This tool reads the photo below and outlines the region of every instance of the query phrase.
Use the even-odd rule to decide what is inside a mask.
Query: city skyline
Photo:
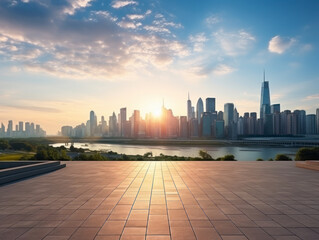
[[[140,108],[142,117],[149,112],[159,112],[164,97],[165,105],[171,108],[176,116],[187,116],[184,99],[188,91],[195,107],[199,97],[216,97],[216,109],[223,110],[226,102],[234,103],[240,116],[247,112],[259,112],[260,104],[260,85],[262,81],[262,70],[266,69],[266,80],[271,82],[270,94],[272,103],[280,103],[283,109],[303,109],[310,113],[314,113],[319,105],[319,71],[316,65],[319,61],[318,41],[319,1],[293,1],[288,4],[286,1],[203,1],[195,6],[192,2],[173,1],[137,1],[61,0],[58,5],[55,1],[25,0],[10,1],[5,0],[0,2],[0,121],[6,123],[10,120],[17,122],[23,120],[28,122],[37,121],[51,135],[56,133],[62,125],[77,125],[80,119],[87,119],[87,113],[93,109],[99,115],[108,115],[124,106],[130,111]]]

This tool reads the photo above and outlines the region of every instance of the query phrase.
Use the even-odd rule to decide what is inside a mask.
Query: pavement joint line
[[[142,181],[139,187],[138,192],[137,192],[134,200],[132,204],[132,206],[128,215],[127,220],[126,218],[125,223],[122,231],[120,235],[120,239],[121,237],[122,236],[126,226],[128,220],[131,214],[132,210],[137,198],[141,188],[144,182],[145,178],[146,177],[149,170],[152,164],[152,163],[147,162],[144,166],[143,164],[143,168],[148,164],[147,170],[146,170]],[[146,234],[145,235],[146,237]]]
[[[180,174],[178,170],[176,168],[174,164],[172,164],[175,169],[175,170],[182,180],[187,187],[187,188],[192,195],[196,201],[198,205],[201,209],[205,215],[212,224],[213,228],[215,229],[217,234],[218,234],[221,239],[222,239],[222,235],[218,232],[214,225],[207,215],[205,211],[203,209],[199,203],[197,199],[194,195],[192,191],[190,190],[188,186],[185,182],[183,178]],[[242,234],[246,236],[239,228],[238,229]],[[193,177],[192,179],[191,175],[187,174],[192,180],[193,182]],[[203,191],[208,198],[210,199],[208,195],[207,195],[205,191]],[[222,211],[218,206],[218,205],[215,204],[216,206],[217,207]],[[183,168],[182,167],[182,171],[185,172]],[[198,186],[197,182],[196,185]],[[201,187],[198,188],[202,189]]]
[[[172,239],[171,234],[171,228],[169,216],[168,212],[167,201],[166,193],[165,182],[163,171],[163,165],[164,163],[166,169],[167,167],[166,165],[168,164],[165,162],[161,162],[162,179],[163,183],[163,187],[165,199],[166,211],[168,218],[168,222],[170,237],[170,239]],[[167,170],[168,172],[168,169]]]
[[[129,185],[128,185],[126,189],[123,193],[120,198],[111,211],[107,218],[102,226],[103,226],[105,223],[109,218],[114,209],[118,204],[129,187],[135,179],[138,174],[144,166],[144,164],[142,167],[138,167],[138,166],[134,168],[134,170],[133,170],[125,177],[123,181],[118,185],[117,186],[112,192],[114,192],[118,187],[119,186],[123,183],[132,172],[136,169],[140,168],[139,172],[136,175]],[[102,228],[102,227],[97,232],[95,235],[95,237],[96,237]],[[73,235],[74,235],[76,231],[74,231],[72,235],[70,236],[70,240],[71,239]],[[76,228],[78,229],[81,227]],[[108,195],[109,196],[111,193]]]
[[[149,225],[150,211],[151,205],[152,195],[154,183],[155,175],[155,167],[156,165],[154,161],[154,166],[155,164],[154,168],[152,181],[151,186],[150,198],[149,202],[148,213],[147,221],[146,230],[146,236],[149,235],[147,234]]]
[[[168,168],[173,182],[175,186],[177,192],[181,202],[183,206],[183,208],[185,212],[187,217],[192,230],[196,240],[197,238],[197,237],[195,233],[194,229],[192,225],[187,212],[185,208],[185,206],[180,196],[179,191],[176,185],[175,181],[171,172],[170,168]],[[175,169],[171,161],[169,161],[169,164]]]

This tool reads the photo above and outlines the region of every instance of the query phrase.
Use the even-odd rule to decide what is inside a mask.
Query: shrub
[[[99,153],[87,154],[82,153],[77,156],[73,158],[73,160],[82,161],[104,161],[108,160],[108,158],[104,156]]]
[[[228,154],[230,155],[225,155],[222,159],[222,160],[227,161],[236,161],[234,155]]]
[[[143,157],[148,158],[153,156],[152,152],[146,152],[143,156]]]
[[[199,156],[203,159],[208,160],[206,159],[213,160],[212,156],[211,155],[206,152],[208,151],[200,150],[199,152]]]
[[[286,155],[282,154],[277,154],[275,160],[278,161],[291,161],[292,159]]]
[[[9,141],[1,140],[0,141],[0,150],[5,150],[9,148],[10,146],[8,142]]]
[[[35,147],[29,143],[25,142],[10,142],[11,148],[14,150],[22,150],[27,151],[31,152],[29,151],[34,151],[35,149]]]
[[[296,154],[295,160],[299,161],[312,160],[319,160],[319,147],[316,147],[312,148],[300,148]]]
[[[37,149],[37,151],[34,157],[35,160],[71,160],[71,158],[67,155],[66,150],[62,149],[55,148],[50,146],[39,146]]]
[[[267,161],[274,161],[273,158],[271,158]]]
[[[256,161],[265,161],[261,158],[257,158],[259,159],[256,159]]]

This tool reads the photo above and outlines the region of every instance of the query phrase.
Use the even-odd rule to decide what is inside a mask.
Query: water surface
[[[139,154],[142,155],[148,152],[152,152],[154,156],[158,156],[161,154],[174,156],[197,157],[199,150],[206,150],[213,158],[217,158],[229,154],[233,154],[237,160],[242,161],[254,161],[259,158],[266,160],[272,158],[274,159],[277,154],[285,154],[289,156],[294,159],[295,155],[299,148],[278,147],[246,146],[179,146],[159,146],[137,145],[118,144],[96,143],[74,143],[74,147],[79,148],[83,148],[92,150],[105,151],[112,151],[123,154],[130,155],[135,155]],[[52,146],[56,147],[64,145],[64,143],[59,143],[55,144],[52,144]]]

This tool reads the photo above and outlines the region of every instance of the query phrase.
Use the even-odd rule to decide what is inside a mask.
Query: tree
[[[9,141],[1,140],[0,141],[0,150],[5,150],[9,148],[10,146],[8,142]]]
[[[209,160],[213,160],[212,156],[211,155],[206,152],[208,151],[201,150],[199,151],[199,155],[202,159]]]
[[[143,157],[148,158],[153,156],[152,152],[146,152],[143,156]]]
[[[276,161],[291,161],[292,159],[286,155],[284,154],[277,154],[275,158]]]
[[[296,154],[295,160],[299,161],[312,160],[319,160],[319,147],[316,147],[312,148],[300,148]]]
[[[236,161],[235,158],[235,156],[231,154],[227,155],[225,155],[222,160],[227,161]]]

